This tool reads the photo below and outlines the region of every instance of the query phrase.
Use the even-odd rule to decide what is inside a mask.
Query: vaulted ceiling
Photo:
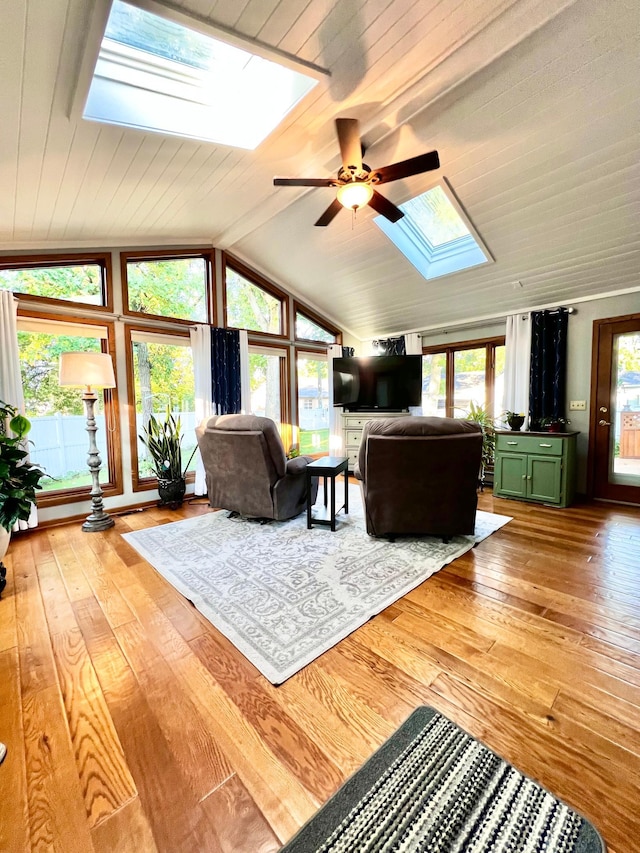
[[[640,14],[636,0],[320,0],[184,0],[174,4],[200,21],[220,25],[324,68],[331,72],[254,152],[83,121],[76,92],[86,46],[96,45],[109,0],[25,0],[0,6],[0,250],[205,244],[227,249],[298,294],[358,337],[428,328],[553,303],[567,303],[599,294],[640,290]],[[333,176],[340,164],[333,120],[340,115],[359,118],[369,164],[374,168],[437,148],[442,169],[386,185],[383,193],[397,205],[428,188],[436,177],[446,176],[496,263],[426,282],[374,224],[371,209],[359,213],[354,224],[346,210],[324,229],[312,225],[332,199],[332,189],[273,188],[273,175]]]

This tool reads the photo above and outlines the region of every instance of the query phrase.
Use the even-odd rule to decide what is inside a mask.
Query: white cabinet
[[[344,412],[341,414],[342,422],[342,435],[343,439],[344,455],[348,457],[348,470],[352,472],[357,461],[364,424],[371,420],[386,418],[406,417],[410,414],[407,412]]]

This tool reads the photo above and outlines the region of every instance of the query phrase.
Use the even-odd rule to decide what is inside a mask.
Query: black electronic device
[[[333,381],[334,405],[342,405],[347,411],[387,411],[394,412],[406,410],[410,407],[421,405],[422,389],[422,355],[405,355],[403,356],[382,356],[339,358],[333,359]]]

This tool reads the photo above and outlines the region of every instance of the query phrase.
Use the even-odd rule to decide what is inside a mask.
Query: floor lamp
[[[83,400],[85,405],[87,422],[86,430],[89,434],[90,443],[87,463],[92,477],[92,487],[91,491],[92,511],[81,527],[86,533],[104,530],[115,525],[114,519],[104,510],[102,497],[103,493],[99,481],[99,472],[101,468],[101,460],[96,442],[97,427],[94,412],[94,406],[98,396],[94,388],[112,388],[116,386],[112,359],[109,354],[100,352],[67,352],[61,354],[59,381],[60,386],[71,386],[84,387]]]

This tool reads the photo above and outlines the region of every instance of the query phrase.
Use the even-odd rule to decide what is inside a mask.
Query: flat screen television
[[[337,358],[333,360],[333,381],[334,405],[342,405],[348,411],[368,410],[373,411],[402,411],[414,406],[420,406],[422,394],[422,355],[406,355],[404,356],[381,356]]]

